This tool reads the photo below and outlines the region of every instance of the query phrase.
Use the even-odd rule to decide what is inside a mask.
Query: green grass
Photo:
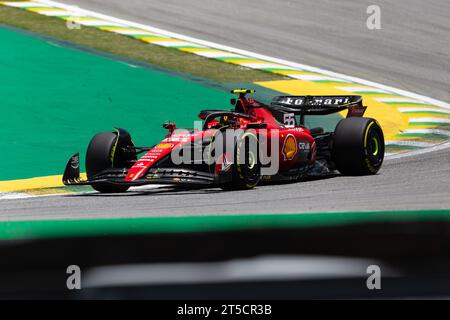
[[[45,16],[19,9],[0,5],[0,23],[22,29],[46,35],[69,42],[137,60],[170,69],[215,81],[224,83],[229,82],[248,82],[285,79],[285,77],[262,71],[254,70],[202,57],[172,49],[150,44],[125,36],[89,27],[82,26],[81,29],[68,29],[65,21],[58,18]]]
[[[148,64],[128,63],[129,59],[110,59],[110,55],[96,54],[86,50],[78,50],[71,45],[67,46],[57,41],[53,41],[14,29],[0,27],[0,42],[3,46],[0,55],[0,81],[1,113],[0,122],[0,136],[4,137],[0,142],[0,180],[11,180],[50,175],[61,174],[68,157],[77,151],[84,152],[89,141],[95,133],[110,130],[115,126],[128,129],[138,145],[153,145],[163,139],[168,130],[162,129],[162,123],[168,120],[176,122],[179,127],[191,127],[200,110],[206,108],[229,108],[230,93],[216,82],[205,80],[193,81],[194,77],[155,68]],[[38,155],[31,162],[25,154]]]

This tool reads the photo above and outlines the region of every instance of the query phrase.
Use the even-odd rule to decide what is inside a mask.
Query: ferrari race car
[[[153,184],[164,184],[190,186],[216,186],[225,189],[251,189],[263,181],[276,181],[297,180],[309,176],[326,175],[338,171],[344,175],[372,175],[378,173],[384,158],[384,139],[382,129],[375,119],[362,117],[367,107],[363,105],[361,96],[276,96],[268,106],[246,96],[255,90],[237,89],[230,92],[238,95],[236,99],[231,99],[233,110],[202,110],[199,115],[199,125],[192,129],[177,129],[175,123],[167,122],[162,125],[168,132],[165,138],[155,146],[149,147],[136,146],[128,132],[119,128],[112,132],[105,132],[95,135],[90,142],[86,154],[86,180],[80,179],[79,152],[71,157],[66,166],[62,181],[66,185],[90,185],[97,191],[106,193],[123,192],[134,186]],[[325,115],[347,110],[347,117],[339,121],[333,132],[325,132],[321,127],[311,128],[305,127],[305,117],[311,115]]]

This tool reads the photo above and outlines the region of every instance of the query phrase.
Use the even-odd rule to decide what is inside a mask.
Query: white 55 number
[[[287,113],[285,114],[284,115],[283,121],[285,125],[285,126],[290,127],[295,127],[296,122],[295,121],[295,114],[293,113]]]

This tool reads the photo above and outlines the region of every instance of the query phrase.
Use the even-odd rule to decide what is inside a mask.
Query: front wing
[[[125,180],[128,170],[127,168],[109,168],[102,171],[89,179],[85,180],[81,179],[79,165],[79,154],[77,153],[68,160],[63,177],[63,181],[64,185],[115,185],[138,186],[153,184],[184,185],[189,186],[209,186],[220,185],[232,181],[232,176],[228,173],[223,173],[216,175],[211,173],[181,168],[152,168],[144,175],[140,178],[131,182]]]

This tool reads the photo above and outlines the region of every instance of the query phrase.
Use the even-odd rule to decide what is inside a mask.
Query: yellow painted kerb
[[[14,180],[0,181],[0,192],[16,192],[25,190],[36,189],[50,188],[59,187],[63,186],[62,179],[62,175],[53,175],[49,176],[39,177],[24,179]],[[85,174],[81,174],[82,178],[85,179]]]

